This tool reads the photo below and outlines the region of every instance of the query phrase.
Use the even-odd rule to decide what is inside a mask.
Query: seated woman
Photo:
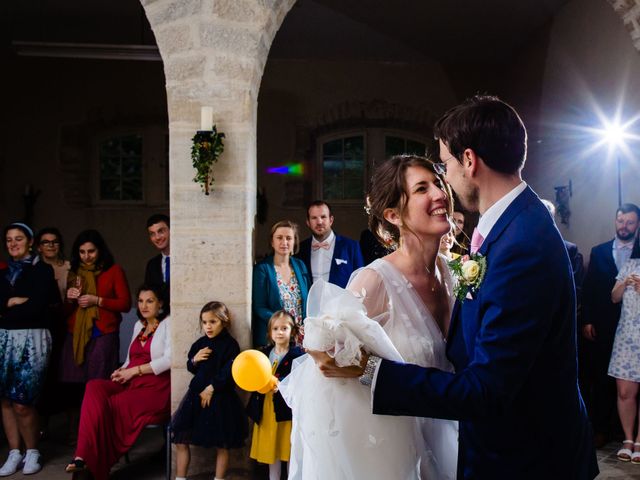
[[[67,473],[88,469],[97,480],[106,480],[113,465],[131,448],[141,431],[146,425],[168,421],[170,413],[170,372],[171,354],[169,328],[169,319],[164,317],[162,309],[163,303],[159,286],[141,286],[137,291],[139,323],[135,326],[126,361],[123,366],[112,373],[110,380],[96,379],[88,382],[81,410],[80,424],[75,457],[66,468]]]
[[[50,319],[51,306],[61,301],[55,283],[52,267],[42,262],[34,264],[31,249],[33,242],[33,230],[23,223],[12,223],[4,229],[4,240],[10,260],[8,268],[0,269],[0,399],[2,411],[2,425],[9,444],[9,457],[0,469],[0,476],[11,476],[21,466],[23,473],[28,475],[36,473],[41,469],[40,454],[37,448],[39,438],[38,417],[35,406],[43,387],[51,350]],[[25,447],[25,455],[20,452],[21,444]]]
[[[119,356],[119,328],[122,312],[130,311],[131,303],[129,288],[123,269],[115,261],[101,234],[95,230],[85,230],[78,235],[73,245],[71,255],[71,269],[68,276],[67,305],[71,311],[67,321],[67,335],[64,342],[61,364],[61,381],[81,385],[92,379],[99,378],[107,379],[118,364]]]
[[[298,251],[299,243],[296,224],[288,220],[282,220],[274,224],[271,229],[271,246],[274,253],[254,266],[253,273],[252,305],[253,315],[252,323],[253,341],[254,346],[265,346],[267,342],[267,324],[273,313],[279,310],[284,310],[290,313],[300,328],[305,317],[305,308],[307,296],[311,281],[305,265],[300,259],[290,256]],[[301,337],[296,340],[299,345],[303,342]]]

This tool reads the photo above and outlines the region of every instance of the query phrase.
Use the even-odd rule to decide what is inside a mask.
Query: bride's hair
[[[453,198],[449,184],[435,171],[432,160],[425,157],[414,155],[398,155],[390,158],[376,168],[370,186],[369,192],[366,198],[369,229],[386,248],[396,248],[400,240],[400,232],[398,227],[384,218],[384,211],[388,208],[394,208],[398,210],[400,218],[404,219],[406,206],[409,195],[406,189],[406,170],[412,166],[424,168],[435,175],[438,182],[448,198],[448,214],[450,218],[453,210]],[[411,232],[410,226],[404,226]]]

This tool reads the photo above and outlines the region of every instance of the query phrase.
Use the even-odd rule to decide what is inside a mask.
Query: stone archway
[[[170,144],[170,203],[172,230],[172,406],[174,410],[186,390],[191,376],[185,369],[186,352],[199,333],[198,312],[206,300],[220,300],[228,305],[234,318],[232,332],[243,348],[250,346],[252,243],[256,202],[256,155],[257,99],[262,75],[271,43],[279,27],[295,0],[217,0],[213,2],[198,0],[141,0],[162,56],[166,80]],[[214,123],[226,134],[225,151],[215,169],[214,193],[206,197],[192,180],[194,174],[190,157],[191,139],[199,126],[201,106],[212,106]],[[195,454],[190,469],[196,473],[204,464]]]

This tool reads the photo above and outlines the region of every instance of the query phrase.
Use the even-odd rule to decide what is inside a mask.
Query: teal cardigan
[[[253,341],[254,347],[266,345],[267,325],[270,318],[274,312],[283,308],[282,302],[276,280],[276,274],[273,262],[273,256],[269,256],[254,266],[253,270],[252,293],[252,311],[253,315],[252,322]],[[306,267],[300,259],[291,257],[290,262],[301,291],[302,303],[302,319],[306,317],[306,308],[307,296],[311,283]]]

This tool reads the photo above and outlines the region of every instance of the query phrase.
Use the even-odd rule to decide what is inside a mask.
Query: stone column
[[[191,376],[185,369],[187,351],[194,340],[201,335],[198,320],[199,309],[209,300],[219,300],[228,305],[233,317],[232,333],[243,349],[250,347],[251,285],[254,218],[256,207],[256,139],[258,90],[269,49],[276,32],[295,0],[142,0],[163,60],[166,79],[170,143],[170,205],[172,240],[172,409],[176,408],[185,393]],[[226,134],[225,150],[214,168],[213,192],[207,197],[192,179],[195,173],[190,160],[191,139],[200,125],[201,106],[213,106],[213,118],[218,130]],[[214,464],[210,453],[195,450],[192,455],[192,474],[211,470]],[[232,456],[231,466],[236,477],[246,475],[246,451]]]

